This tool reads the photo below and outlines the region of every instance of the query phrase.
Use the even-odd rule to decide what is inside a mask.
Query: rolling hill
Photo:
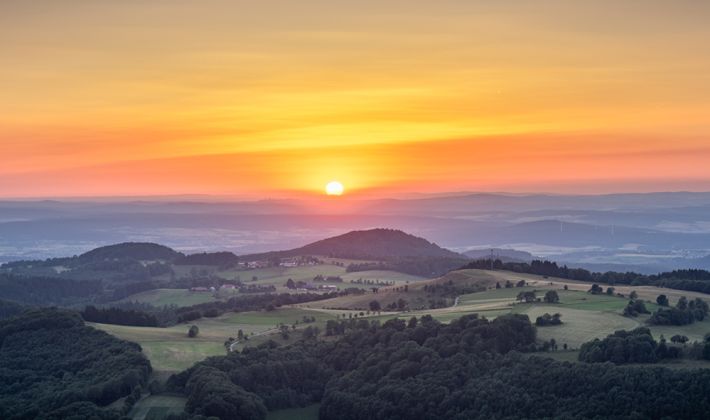
[[[83,254],[78,257],[81,263],[97,262],[109,260],[123,259],[146,260],[157,260],[172,261],[184,255],[166,246],[153,243],[131,242],[117,244],[105,246],[94,249]]]
[[[417,257],[466,258],[465,256],[443,248],[422,238],[408,234],[400,230],[379,228],[370,230],[352,231],[345,234],[321,240],[295,249],[243,256],[243,260],[255,260],[273,258],[282,258],[303,255],[320,255],[338,258],[344,258],[366,260],[385,260],[398,258]]]

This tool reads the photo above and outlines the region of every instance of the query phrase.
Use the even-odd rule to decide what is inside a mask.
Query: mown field
[[[180,414],[184,409],[186,398],[175,396],[152,395],[143,399],[137,403],[127,415],[134,420],[160,420],[164,419],[171,414]]]

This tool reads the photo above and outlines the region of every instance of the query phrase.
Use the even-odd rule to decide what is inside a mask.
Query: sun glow
[[[325,190],[327,195],[335,196],[339,196],[343,194],[344,190],[343,186],[340,182],[336,181],[331,181],[326,185]]]

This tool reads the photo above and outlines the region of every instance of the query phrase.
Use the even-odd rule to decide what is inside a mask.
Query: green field
[[[188,324],[182,324],[167,328],[122,326],[105,324],[90,324],[120,338],[139,343],[157,372],[173,372],[183,370],[210,356],[226,354],[224,343],[229,337],[236,337],[240,328],[246,335],[257,334],[273,329],[280,323],[291,325],[302,320],[303,316],[315,316],[318,322],[314,325],[322,326],[326,320],[336,317],[331,314],[295,308],[282,308],[269,312],[257,312],[229,313],[216,318],[204,318]],[[197,338],[189,338],[186,333],[190,325],[197,325],[200,331]]]
[[[118,303],[130,301],[150,304],[159,307],[173,305],[181,307],[194,305],[218,300],[209,292],[192,292],[186,289],[156,289],[135,294],[123,299]]]
[[[164,419],[170,414],[179,414],[183,412],[186,399],[181,397],[156,395],[147,397],[138,402],[128,414],[129,417],[135,420],[160,420]]]
[[[350,280],[362,279],[367,280],[393,281],[399,285],[403,285],[409,282],[416,282],[425,278],[392,271],[375,270],[347,273],[345,267],[327,264],[312,266],[288,267],[274,267],[246,270],[230,270],[219,272],[218,275],[228,279],[238,279],[248,284],[273,285],[280,291],[289,291],[284,285],[289,278],[295,281],[312,281],[314,277],[321,275],[325,277],[332,276],[339,276],[343,279],[343,283],[335,284],[341,288],[350,287],[370,287],[372,286],[351,284]],[[254,275],[258,280],[252,282]]]
[[[710,320],[682,326],[652,326],[645,323],[650,315],[643,315],[636,318],[623,317],[622,312],[628,302],[627,298],[603,294],[593,295],[581,290],[565,290],[547,285],[533,287],[492,289],[482,292],[460,295],[457,307],[411,312],[407,317],[414,315],[419,316],[428,313],[444,323],[466,314],[477,313],[490,319],[508,313],[519,313],[529,315],[531,322],[545,313],[561,313],[563,324],[559,326],[538,327],[538,336],[542,341],[554,338],[560,347],[566,343],[572,350],[580,347],[582,343],[597,338],[602,338],[620,329],[631,329],[641,326],[647,326],[657,340],[663,335],[667,339],[676,334],[687,335],[691,341],[701,340],[706,333],[710,332]],[[531,304],[517,303],[515,299],[519,292],[535,290],[538,297],[542,298],[547,290],[556,290],[561,300],[558,304],[533,303]],[[659,308],[657,304],[646,301],[645,306],[651,313]],[[663,293],[664,289],[658,289],[658,294]],[[647,295],[653,291],[647,290]]]
[[[278,410],[270,412],[267,415],[266,420],[317,420],[320,404],[314,404],[309,406],[301,408],[295,408]]]
[[[571,348],[577,349],[585,342],[597,338],[603,338],[617,330],[625,329],[627,330],[635,328],[641,325],[636,319],[625,317],[619,314],[611,312],[599,312],[586,309],[575,309],[561,305],[524,305],[528,307],[521,312],[528,315],[533,323],[537,317],[547,313],[561,313],[563,324],[558,326],[537,327],[538,337],[543,340],[555,339],[560,347],[565,343]]]

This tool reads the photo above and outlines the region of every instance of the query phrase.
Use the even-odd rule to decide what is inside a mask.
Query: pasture
[[[155,395],[151,395],[139,401],[127,415],[134,420],[160,420],[164,419],[171,414],[179,414],[183,412],[186,400],[185,398],[176,396]]]
[[[504,314],[517,313],[528,315],[532,322],[545,313],[561,313],[563,325],[542,327],[538,327],[538,336],[542,341],[554,338],[560,347],[566,343],[571,349],[578,348],[582,343],[597,338],[602,338],[620,329],[631,329],[641,326],[647,326],[657,340],[662,336],[669,338],[676,334],[687,335],[691,341],[701,340],[705,334],[710,332],[710,320],[682,326],[656,326],[645,324],[650,315],[642,315],[636,318],[624,317],[622,312],[628,302],[628,295],[632,290],[637,292],[640,299],[644,300],[646,308],[652,312],[658,309],[654,299],[660,294],[667,294],[673,304],[681,295],[690,298],[700,297],[708,301],[707,295],[648,286],[641,287],[615,286],[615,292],[624,293],[625,297],[603,294],[594,295],[587,293],[591,285],[587,283],[575,282],[553,278],[545,279],[541,277],[501,271],[465,270],[449,273],[446,277],[462,284],[470,284],[477,281],[489,289],[479,292],[460,295],[457,305],[445,308],[416,310],[405,313],[388,313],[378,317],[384,320],[398,316],[404,318],[429,314],[443,322],[447,322],[467,314],[476,313],[491,319]],[[547,290],[555,290],[561,299],[558,304],[547,304],[543,302],[529,303],[517,303],[516,298],[519,292],[534,291],[541,300]],[[525,287],[501,288],[496,290],[495,283],[500,282],[503,286],[507,280],[515,283],[524,278],[530,284]],[[361,297],[358,302],[367,300]],[[566,284],[569,290],[563,289]],[[375,295],[369,295],[370,300]],[[338,298],[342,301],[348,298]]]
[[[236,338],[240,329],[248,336],[260,334],[273,329],[279,324],[293,325],[297,323],[301,324],[304,316],[315,316],[317,321],[314,325],[322,326],[327,319],[336,318],[331,314],[295,308],[280,308],[270,312],[256,312],[228,313],[216,318],[203,318],[187,324],[181,324],[166,328],[125,326],[94,323],[90,325],[123,339],[140,344],[144,352],[157,372],[175,372],[183,370],[210,356],[226,354],[225,342],[231,337]],[[191,338],[186,335],[190,325],[197,325],[200,331],[197,337]],[[278,341],[280,335],[259,336],[253,343],[259,342],[272,337]]]

